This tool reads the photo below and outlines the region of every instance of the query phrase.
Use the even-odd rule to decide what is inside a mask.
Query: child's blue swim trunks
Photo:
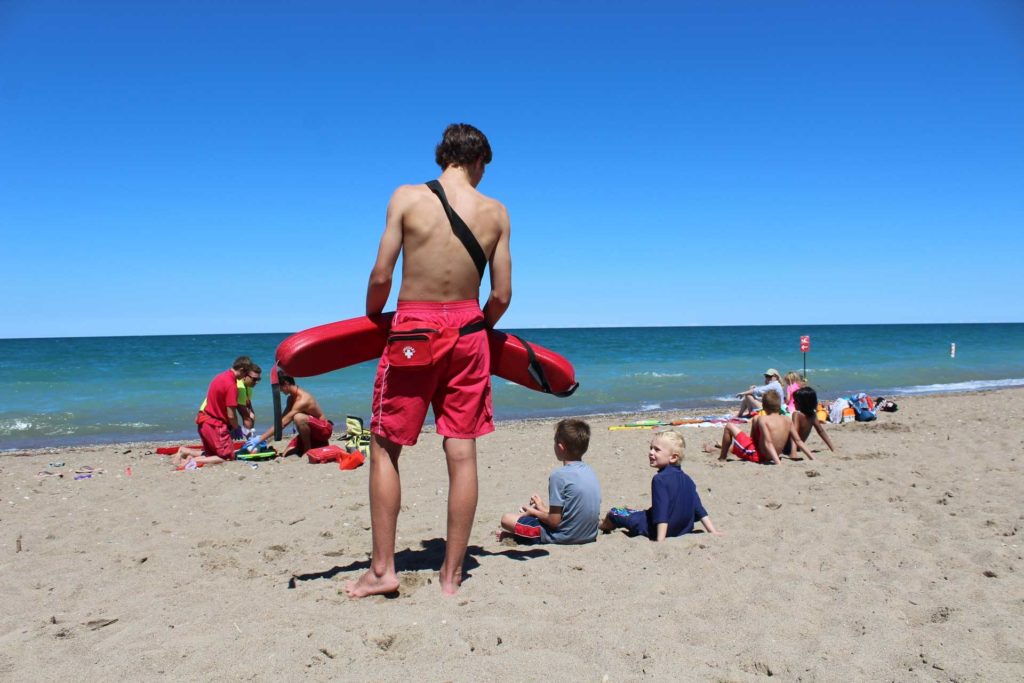
[[[648,519],[646,510],[637,510],[625,507],[613,507],[610,511],[609,516],[610,520],[616,527],[625,528],[630,535],[640,535],[650,537],[649,530]]]

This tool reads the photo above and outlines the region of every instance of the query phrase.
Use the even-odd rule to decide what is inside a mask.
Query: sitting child
[[[812,427],[816,430],[818,434],[828,447],[830,451],[836,451],[823,425],[817,415],[818,399],[815,389],[805,385],[794,392],[793,397],[795,408],[792,418],[797,434],[801,440],[806,440],[810,434]]]
[[[652,507],[646,510],[636,510],[628,508],[613,507],[601,522],[599,528],[606,533],[616,528],[624,528],[631,536],[640,535],[659,542],[669,537],[675,537],[692,532],[696,521],[700,521],[706,530],[713,535],[720,535],[701,503],[694,481],[681,470],[680,464],[685,444],[682,435],[674,431],[664,431],[654,435],[650,443],[648,455],[650,467],[658,469],[651,482]]]
[[[780,413],[780,400],[776,392],[768,392],[763,399],[764,414],[757,414],[751,422],[751,432],[749,436],[734,424],[726,424],[720,447],[720,461],[726,461],[731,445],[733,454],[740,458],[755,463],[780,464],[780,454],[791,456],[794,445],[810,459],[814,459],[799,435],[793,422],[790,418]],[[706,444],[702,450],[709,453],[714,452],[714,448]]]
[[[796,411],[793,395],[797,390],[806,385],[806,379],[798,373],[794,371],[789,371],[783,378],[782,384],[786,393],[785,407],[787,412],[791,415]]]
[[[562,544],[578,544],[596,541],[601,505],[600,487],[596,474],[581,460],[589,445],[590,427],[586,422],[574,419],[563,419],[557,424],[554,442],[554,455],[563,465],[551,473],[548,486],[550,505],[546,506],[538,494],[531,496],[530,503],[521,508],[521,516],[511,512],[502,516],[500,538],[510,534],[523,541]]]

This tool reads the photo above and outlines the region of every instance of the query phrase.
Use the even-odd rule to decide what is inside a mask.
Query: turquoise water
[[[538,329],[513,331],[572,360],[582,387],[572,397],[559,400],[495,378],[494,405],[497,419],[695,408],[708,408],[720,413],[737,403],[729,396],[761,380],[763,369],[802,370],[799,335],[810,335],[812,347],[807,356],[807,372],[812,385],[826,398],[861,391],[884,395],[1024,385],[1024,324],[966,324],[958,325],[892,325],[645,328]],[[118,441],[194,439],[193,417],[213,375],[229,366],[235,355],[247,354],[264,366],[266,380],[257,387],[254,403],[260,429],[270,426],[271,402],[269,371],[277,344],[288,334],[262,334],[0,340],[0,450]],[[367,418],[375,364],[367,363],[323,376],[299,380],[317,396],[328,416],[359,415]],[[956,358],[950,358],[950,344],[957,343]]]

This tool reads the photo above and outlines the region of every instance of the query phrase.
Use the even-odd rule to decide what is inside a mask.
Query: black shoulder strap
[[[518,340],[524,347],[527,352],[528,358],[528,371],[531,376],[541,387],[543,392],[559,397],[568,397],[572,395],[579,386],[578,382],[574,383],[570,388],[562,392],[554,392],[547,380],[543,367],[537,359],[534,351],[532,347],[527,341],[516,335],[511,334],[509,335]]]
[[[487,263],[487,259],[482,248],[469,228],[448,203],[444,190],[437,180],[433,180],[426,183],[427,187],[439,198],[448,217],[452,230],[468,251],[476,266],[480,276],[482,279]]]

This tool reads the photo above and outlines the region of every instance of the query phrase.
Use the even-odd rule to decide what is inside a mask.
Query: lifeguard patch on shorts
[[[518,518],[513,532],[517,537],[529,540],[539,540],[541,537],[541,524],[538,518],[528,515],[524,515]]]

